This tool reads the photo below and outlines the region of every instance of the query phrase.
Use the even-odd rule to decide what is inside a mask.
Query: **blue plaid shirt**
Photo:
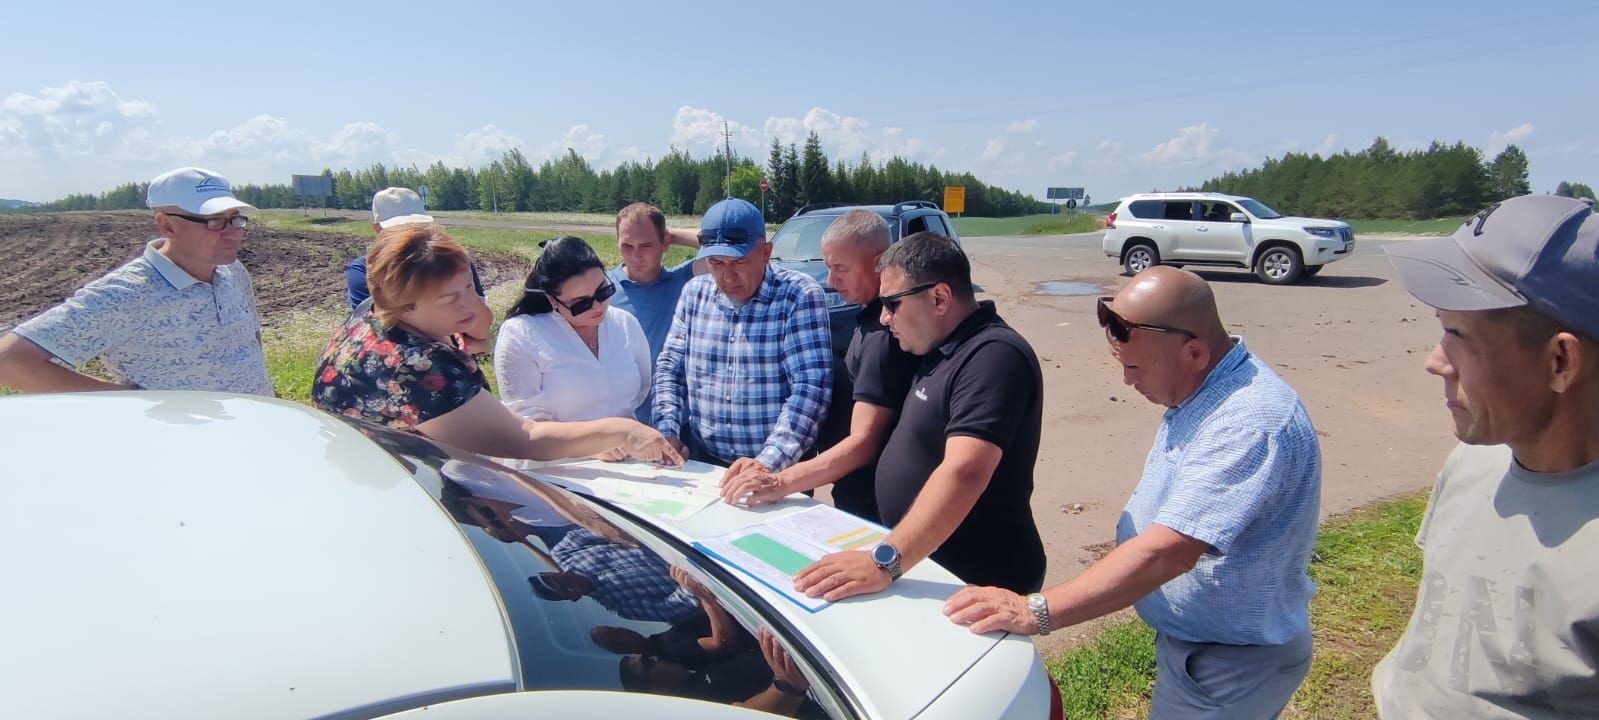
[[[654,425],[663,435],[680,436],[686,424],[706,451],[727,461],[749,456],[776,471],[794,464],[816,439],[831,396],[831,334],[824,292],[814,278],[770,265],[756,294],[742,305],[734,305],[717,288],[711,275],[696,276],[684,289],[655,372]]]
[[[579,574],[593,581],[593,589],[589,594],[602,606],[621,617],[633,620],[677,623],[692,617],[700,611],[697,600],[670,577],[670,570],[666,562],[646,549],[620,545],[582,528],[569,531],[562,540],[550,549],[550,554],[562,570]]]
[[[1139,615],[1157,631],[1185,641],[1247,645],[1283,644],[1308,631],[1308,604],[1316,589],[1306,572],[1317,530],[1321,461],[1317,435],[1298,396],[1268,366],[1247,351],[1240,337],[1235,345],[1188,400],[1166,411],[1141,479],[1118,522],[1117,542],[1124,542],[1156,523],[1211,545],[1192,570],[1172,580],[1134,604]]]

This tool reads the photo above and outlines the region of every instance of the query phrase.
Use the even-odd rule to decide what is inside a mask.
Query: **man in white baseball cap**
[[[160,237],[150,241],[140,256],[83,287],[64,302],[21,324],[0,340],[0,384],[30,393],[127,389],[206,390],[272,396],[260,339],[260,325],[250,277],[238,259],[251,206],[235,197],[226,178],[208,170],[189,167],[166,172],[148,183],[147,198]],[[74,369],[97,357],[113,377],[109,382],[79,372]]]
[[[413,223],[432,223],[436,220],[426,212],[424,200],[414,190],[401,187],[389,187],[375,193],[372,202],[373,221],[372,226],[374,234],[380,235],[386,229]],[[369,296],[366,274],[366,255],[360,255],[349,261],[344,267],[347,300],[352,311],[367,300]],[[474,264],[471,269],[474,285],[479,296],[485,295],[477,269]]]

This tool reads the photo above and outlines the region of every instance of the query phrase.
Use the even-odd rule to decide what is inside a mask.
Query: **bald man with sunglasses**
[[[0,337],[0,385],[27,392],[56,392],[135,389],[168,390],[203,390],[273,396],[260,339],[260,323],[250,277],[238,259],[251,206],[235,198],[226,178],[205,169],[188,167],[158,175],[147,187],[147,204],[154,212],[154,224],[161,237],[148,242],[141,255],[80,289],[65,301]],[[113,379],[104,381],[76,370],[91,359],[98,359]]]
[[[1150,718],[1273,718],[1279,714],[1308,671],[1312,652],[1307,607],[1315,588],[1307,574],[1319,510],[1320,454],[1317,435],[1297,394],[1222,325],[1209,285],[1195,274],[1158,265],[1140,273],[1113,298],[1100,298],[1097,316],[1127,384],[1166,410],[1140,480],[1117,525],[1117,549],[1073,579],[1027,597],[999,588],[965,588],[947,601],[945,615],[979,633],[998,630],[1041,635],[1131,606],[1156,632],[1157,671]]]

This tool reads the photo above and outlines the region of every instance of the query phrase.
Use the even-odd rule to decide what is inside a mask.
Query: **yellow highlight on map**
[[[883,538],[883,534],[870,527],[862,527],[826,539],[826,544],[846,550],[850,550],[874,543]]]

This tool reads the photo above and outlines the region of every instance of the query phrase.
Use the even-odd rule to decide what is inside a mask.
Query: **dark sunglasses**
[[[741,228],[728,228],[717,230],[702,230],[698,235],[698,240],[702,246],[721,246],[744,245],[749,238],[749,233]]]
[[[221,231],[231,225],[242,230],[247,226],[248,220],[244,215],[235,215],[231,217],[203,217],[172,213],[165,213],[166,215],[186,220],[193,223],[204,224],[210,231]]]
[[[907,290],[879,297],[880,301],[887,310],[890,315],[895,314],[904,298],[923,292],[936,286],[938,283],[928,283],[916,286]]]
[[[1131,322],[1118,315],[1108,306],[1107,302],[1115,299],[1111,297],[1099,297],[1097,307],[1098,321],[1101,327],[1105,328],[1114,340],[1120,343],[1128,342],[1133,328],[1165,333],[1184,335],[1191,339],[1198,339],[1193,332],[1184,329],[1168,326],[1155,324]]]
[[[616,287],[614,283],[608,279],[605,283],[597,288],[593,295],[582,297],[568,304],[552,294],[548,295],[549,299],[567,309],[569,313],[575,316],[584,314],[593,308],[595,304],[608,300],[616,293]]]

